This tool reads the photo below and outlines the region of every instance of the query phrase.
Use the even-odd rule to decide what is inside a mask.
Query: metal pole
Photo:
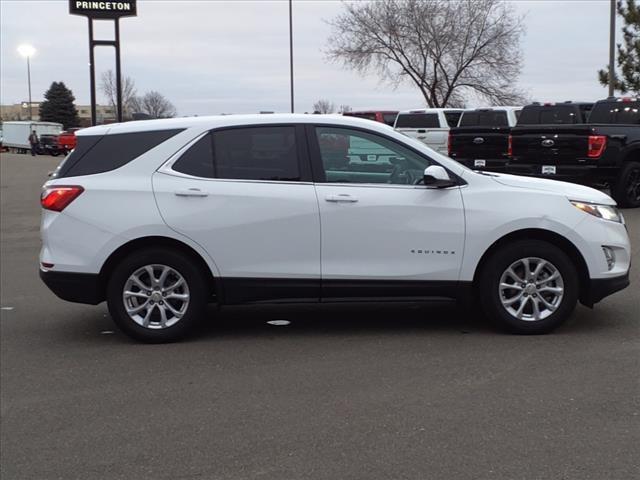
[[[615,68],[614,61],[615,63],[615,34],[616,12],[616,0],[610,0],[610,39],[609,66],[609,97],[614,96]]]
[[[89,33],[90,59],[90,87],[91,109],[91,124],[92,126],[96,125],[96,93],[95,82],[94,47],[93,28],[92,19],[88,17]]]
[[[33,120],[32,115],[32,101],[31,88],[30,67],[30,58],[31,57],[27,56],[28,78],[28,96],[29,120],[31,121]]]
[[[291,113],[294,113],[294,84],[293,61],[293,32],[292,9],[292,0],[289,0],[289,21],[290,59],[290,95],[291,109]]]
[[[115,18],[115,44],[116,66],[116,87],[117,119],[119,123],[123,122],[122,88],[121,64],[120,51],[120,39],[119,18]]]

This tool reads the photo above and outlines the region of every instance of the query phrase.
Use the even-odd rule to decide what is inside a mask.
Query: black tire
[[[640,207],[640,162],[636,161],[626,161],[623,165],[616,182],[612,185],[611,192],[613,199],[617,202],[620,207],[629,208],[635,208]]]
[[[136,340],[148,343],[163,343],[172,342],[182,339],[204,315],[204,311],[209,296],[208,279],[200,267],[189,257],[175,250],[164,248],[150,248],[132,253],[117,264],[110,275],[107,286],[107,300],[109,311],[116,325],[126,334]],[[183,315],[175,324],[162,328],[149,328],[139,324],[127,313],[123,297],[124,288],[130,276],[135,272],[147,265],[161,265],[169,267],[181,275],[186,283],[190,297]],[[157,309],[159,314],[159,305]]]
[[[488,318],[502,328],[517,334],[547,334],[566,321],[575,308],[579,293],[579,279],[577,271],[571,260],[561,249],[550,243],[539,240],[520,240],[499,248],[488,258],[479,276],[478,290],[482,307]],[[563,285],[563,296],[558,299],[554,311],[543,305],[542,313],[547,317],[536,320],[519,318],[509,312],[503,304],[504,293],[500,291],[501,278],[508,268],[520,260],[526,258],[541,259],[549,263],[560,274]],[[539,306],[542,299],[552,299],[555,294],[547,292],[527,292],[528,281],[525,289],[504,290],[515,297],[522,291],[524,306],[523,314],[533,316],[533,306],[534,300]],[[512,305],[514,309],[522,304],[518,301]],[[532,268],[537,264],[533,261]],[[551,286],[558,286],[553,282]]]

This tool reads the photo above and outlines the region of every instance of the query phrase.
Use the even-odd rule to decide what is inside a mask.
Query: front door
[[[403,297],[446,296],[457,285],[464,247],[465,225],[460,187],[441,189],[426,188],[421,182],[425,168],[434,162],[429,159],[389,138],[361,130],[342,127],[316,126],[308,131],[315,169],[320,171],[315,184],[320,208],[321,232],[322,298],[327,299],[362,297]]]

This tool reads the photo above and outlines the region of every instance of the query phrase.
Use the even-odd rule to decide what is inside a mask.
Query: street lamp
[[[30,58],[37,52],[33,46],[27,44],[23,44],[18,47],[18,52],[21,56],[26,57],[27,61],[28,79],[28,85],[29,99],[28,97],[29,120],[32,120],[32,106],[31,89],[30,66]]]

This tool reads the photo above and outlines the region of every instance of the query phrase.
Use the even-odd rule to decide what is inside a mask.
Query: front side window
[[[377,135],[345,128],[327,127],[316,127],[316,134],[326,182],[333,183],[357,183],[407,185],[417,184],[423,177],[424,170],[431,163],[428,159],[393,141]]]
[[[299,167],[296,140],[295,126],[275,126],[273,127],[258,127],[236,128],[213,132],[214,173],[216,178],[229,179],[287,181],[299,181],[301,177]]]

